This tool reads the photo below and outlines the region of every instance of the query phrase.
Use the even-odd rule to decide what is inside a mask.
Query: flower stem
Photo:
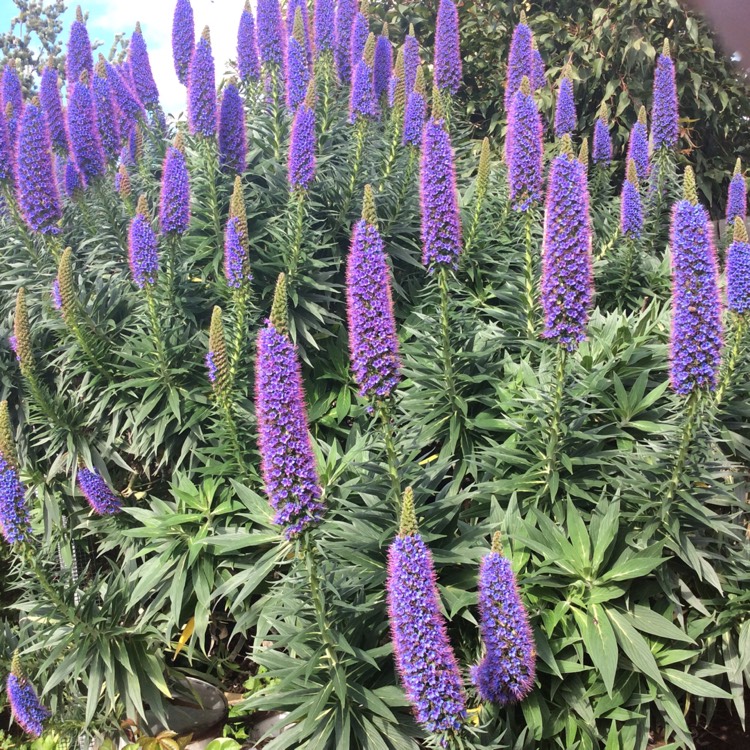
[[[230,388],[234,387],[240,361],[243,353],[245,336],[245,325],[249,295],[249,289],[245,286],[243,286],[233,291],[234,313],[234,330],[229,359],[230,381]]]
[[[355,124],[355,131],[354,146],[350,168],[350,178],[346,192],[342,203],[341,222],[346,221],[350,206],[356,187],[361,164],[368,124],[366,119],[360,117]]]
[[[180,235],[173,232],[167,233],[166,244],[167,242],[166,264],[166,279],[168,300],[173,304],[176,298],[176,267],[178,251],[180,246]]]
[[[219,171],[218,155],[215,140],[202,137],[201,142],[205,173],[208,185],[209,199],[209,207],[212,227],[215,238],[216,246],[220,247],[223,241],[221,225],[221,213],[219,203],[217,184],[217,175]]]
[[[148,312],[151,328],[152,340],[156,350],[160,374],[162,379],[165,384],[169,382],[169,371],[168,364],[161,326],[152,285],[146,284],[144,288],[146,295]]]
[[[306,192],[301,190],[295,190],[290,196],[289,220],[291,225],[290,230],[291,241],[289,247],[287,265],[287,274],[290,283],[294,281],[298,272],[302,245],[306,204]]]
[[[734,313],[732,316],[731,338],[732,342],[731,348],[727,347],[728,353],[715,394],[715,408],[720,406],[731,384],[733,375],[739,361],[740,361],[743,351],[743,345],[748,329],[748,320],[746,316]]]
[[[439,271],[438,279],[440,295],[440,309],[441,331],[443,366],[443,372],[447,395],[452,408],[455,410],[455,384],[452,357],[450,335],[449,303],[448,280],[448,272],[445,266],[442,266]]]
[[[305,535],[303,543],[303,553],[309,588],[319,631],[329,662],[329,667],[332,677],[338,668],[337,658],[335,650],[336,640],[333,635],[326,613],[326,605],[323,591],[321,587],[316,556],[316,549],[308,535]]]
[[[408,160],[399,187],[393,213],[390,220],[387,225],[388,230],[397,219],[405,202],[408,193],[411,186],[415,171],[419,152],[417,148],[412,146],[408,146]]]
[[[392,493],[392,502],[397,511],[400,507],[401,499],[401,485],[399,475],[399,462],[394,440],[394,435],[391,422],[391,415],[389,407],[385,402],[378,402],[377,407],[378,415],[380,419],[388,465],[388,471],[391,483]]]
[[[632,238],[626,236],[624,244],[625,245],[623,254],[624,258],[624,263],[622,279],[616,290],[616,302],[618,309],[622,308],[624,302],[629,289],[635,260],[636,244]]]
[[[535,315],[536,302],[535,297],[535,262],[532,244],[532,226],[533,218],[531,209],[527,209],[525,213],[525,255],[524,278],[524,286],[526,317],[526,328],[529,339],[534,339],[536,334]]]
[[[402,132],[403,112],[395,109],[390,121],[391,138],[388,152],[384,164],[378,190],[382,191],[390,176],[396,161],[398,153],[398,146],[401,140]]]
[[[683,475],[690,453],[691,448],[698,430],[700,418],[700,410],[704,392],[700,390],[694,390],[688,397],[685,408],[685,419],[683,423],[680,440],[671,476],[668,484],[664,502],[662,506],[662,520],[666,520],[667,514],[683,480]]]
[[[557,470],[557,461],[558,449],[560,445],[561,431],[562,409],[564,401],[567,357],[567,350],[560,346],[556,346],[556,353],[557,364],[555,375],[554,388],[552,395],[551,409],[548,430],[545,473],[546,473],[547,488],[550,492],[551,498],[554,502],[554,493],[552,492],[551,479]]]
[[[5,204],[10,212],[13,221],[23,241],[23,243],[33,262],[40,271],[43,268],[41,264],[39,255],[34,244],[33,238],[17,205],[15,194],[8,184],[4,182],[3,187],[3,196]]]

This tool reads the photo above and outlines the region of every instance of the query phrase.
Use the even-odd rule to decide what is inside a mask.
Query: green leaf
[[[646,641],[630,623],[628,619],[620,612],[612,608],[605,610],[613,626],[617,641],[624,652],[636,668],[656,682],[660,686],[664,687],[664,683],[655,659]]]

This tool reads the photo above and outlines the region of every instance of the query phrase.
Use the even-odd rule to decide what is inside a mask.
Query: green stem
[[[445,266],[441,266],[438,277],[440,296],[440,310],[441,332],[444,379],[449,402],[455,411],[455,386],[450,337],[449,302],[448,279],[448,272]]]
[[[482,205],[485,197],[484,192],[477,192],[475,205],[470,226],[466,238],[463,255],[465,259],[468,258],[469,253],[472,248],[477,235],[480,222]]]
[[[401,499],[401,485],[399,475],[399,463],[394,438],[394,433],[392,427],[390,410],[387,404],[383,402],[377,402],[377,409],[381,424],[388,465],[388,470],[393,495],[392,500],[395,509],[399,510]]]
[[[350,178],[346,192],[342,203],[341,222],[345,222],[347,217],[352,199],[356,188],[368,126],[367,120],[363,118],[359,118],[355,125],[355,131],[354,146],[352,158],[350,165]]]
[[[303,236],[305,211],[306,205],[306,192],[301,190],[293,192],[290,196],[290,203],[289,216],[291,225],[290,230],[291,239],[288,256],[287,265],[287,272],[290,284],[295,280],[299,267]]]
[[[333,60],[330,52],[326,51],[316,60],[316,65],[319,69],[319,78],[322,82],[322,101],[321,136],[327,136],[329,132],[331,124],[333,103],[332,89],[333,79]]]
[[[668,484],[664,502],[662,506],[662,519],[666,518],[667,513],[676,495],[682,481],[684,472],[693,442],[698,430],[698,425],[703,394],[702,390],[694,390],[688,397],[685,410],[685,418],[682,428],[679,446],[676,455],[672,473]]]
[[[525,211],[525,255],[524,278],[524,287],[526,315],[526,328],[529,339],[534,339],[536,334],[535,315],[536,302],[535,295],[535,262],[532,244],[532,226],[533,218],[531,209],[530,208]]]
[[[397,219],[405,202],[414,177],[419,151],[416,147],[408,146],[408,158],[406,167],[404,171],[403,177],[400,183],[395,206],[392,216],[387,225],[386,233]]]
[[[230,388],[233,388],[244,349],[246,316],[249,297],[249,289],[243,286],[233,291],[234,313],[234,328],[229,359],[230,381]]]
[[[621,282],[618,286],[616,292],[616,303],[619,310],[622,307],[629,290],[635,258],[636,245],[632,237],[625,237],[624,260],[623,274]]]
[[[230,392],[221,396],[218,400],[221,408],[223,420],[230,439],[231,446],[235,456],[235,459],[242,474],[246,476],[248,474],[247,467],[244,460],[243,453],[239,438],[236,422],[234,418]]]
[[[16,197],[10,186],[6,182],[3,185],[3,196],[7,207],[10,212],[13,221],[22,239],[24,245],[35,266],[40,270],[43,268],[40,257],[36,249],[33,238],[29,230],[16,202]]]
[[[314,546],[309,536],[305,534],[304,544],[304,558],[309,587],[317,623],[325,650],[329,660],[329,670],[333,676],[338,667],[336,655],[336,640],[333,636],[326,613],[326,607],[324,595],[320,582]]]
[[[547,479],[547,488],[551,491],[551,478],[557,470],[557,461],[558,449],[560,444],[561,430],[562,409],[564,401],[566,374],[567,350],[558,345],[556,349],[557,362],[549,425],[548,434],[545,471]]]
[[[219,172],[218,154],[216,144],[213,139],[204,138],[201,142],[203,153],[205,168],[205,174],[208,182],[209,196],[209,206],[216,246],[221,248],[223,241],[221,223],[221,212],[220,210],[216,177]]]
[[[76,309],[66,322],[67,322],[82,350],[91,363],[100,374],[104,376],[106,380],[111,381],[112,379],[111,375],[102,362],[97,354],[92,348],[87,338],[84,334],[80,323],[75,317],[78,312]]]
[[[146,284],[145,288],[148,312],[151,327],[152,339],[157,353],[157,357],[161,378],[165,384],[169,382],[169,370],[164,341],[153,289],[152,285]]]
[[[382,192],[394,167],[398,153],[398,146],[401,141],[403,117],[403,112],[400,108],[393,111],[390,120],[390,125],[391,137],[389,149],[384,164],[378,190]]]
[[[742,354],[744,340],[746,336],[748,327],[748,318],[744,315],[739,315],[735,313],[731,316],[734,318],[734,325],[732,328],[732,344],[724,366],[722,370],[720,381],[715,393],[715,408],[720,406],[731,384],[733,375]]]

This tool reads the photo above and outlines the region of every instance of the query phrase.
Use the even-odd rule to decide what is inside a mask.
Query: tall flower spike
[[[252,278],[249,266],[248,252],[246,234],[243,230],[243,223],[241,218],[234,216],[229,219],[225,231],[224,266],[226,282],[231,289],[240,289],[249,284]]]
[[[6,114],[4,108],[0,105],[0,182],[13,186],[15,178],[15,164],[16,158],[15,150],[12,145],[11,137],[8,128]],[[8,104],[7,109],[12,110],[12,105]]]
[[[414,90],[408,95],[404,118],[404,125],[402,141],[402,145],[420,148],[427,109],[425,93],[424,74],[420,64],[417,70]]]
[[[371,67],[367,63],[364,58],[361,58],[354,69],[350,94],[349,120],[352,124],[360,119],[375,119],[377,115],[377,105],[375,100]]]
[[[314,7],[314,17],[315,47],[317,55],[329,50],[333,50],[335,43],[335,10],[333,0],[315,0]]]
[[[128,53],[128,60],[130,67],[132,81],[137,95],[147,109],[155,109],[159,104],[159,93],[152,72],[147,48],[139,22],[137,22],[129,44]]]
[[[399,533],[390,545],[388,556],[387,598],[392,641],[397,669],[408,700],[414,708],[416,719],[428,732],[440,735],[459,731],[466,716],[466,703],[460,671],[448,637],[446,623],[441,611],[435,571],[431,553],[418,531],[412,489],[408,488],[404,494]]]
[[[21,82],[15,67],[15,63],[12,60],[5,65],[3,70],[2,81],[2,100],[3,106],[7,108],[8,103],[12,105],[12,109],[7,118],[7,124],[11,139],[11,143],[15,143],[24,106],[23,92]]]
[[[302,24],[301,29],[302,33],[297,37],[301,45],[305,52],[305,60],[308,66],[312,66],[312,54],[309,18],[307,0],[289,0],[287,4],[286,31],[289,37],[295,34],[296,17],[298,8],[300,12]]]
[[[220,163],[229,170],[239,174],[245,171],[247,160],[247,149],[243,101],[233,79],[224,89],[220,108],[218,141],[219,145]]]
[[[588,172],[589,156],[589,146],[588,137],[584,137],[582,141],[579,149],[578,158],[579,163],[583,166],[585,171]]]
[[[739,216],[734,219],[733,240],[727,251],[726,270],[727,304],[729,309],[738,314],[744,315],[750,312],[750,246],[747,229],[743,221]]]
[[[453,0],[440,0],[436,22],[435,41],[434,77],[438,90],[442,93],[456,94],[461,85],[462,73],[459,32],[458,12]]]
[[[144,111],[141,103],[131,89],[129,85],[123,78],[122,74],[112,64],[105,61],[107,77],[114,100],[122,114],[124,121],[130,126],[126,129],[121,129],[124,136],[129,130],[140,119],[144,117]],[[103,60],[103,56],[100,56],[100,60]]]
[[[294,190],[308,190],[314,181],[316,165],[315,79],[311,78],[305,100],[295,111],[290,140],[288,163],[288,176],[290,188]]]
[[[17,173],[17,193],[18,203],[26,223],[31,230],[45,234],[57,234],[59,230],[57,225],[62,216],[58,188],[56,180],[48,132],[42,111],[37,101],[32,101],[24,108],[18,140],[16,165]]]
[[[351,58],[351,41],[353,21],[357,10],[356,0],[339,0],[336,7],[335,28],[335,57],[338,76],[340,81],[345,84],[350,82],[352,73]]]
[[[143,289],[156,283],[159,266],[158,249],[158,243],[149,218],[145,195],[141,195],[138,201],[135,216],[131,222],[129,233],[129,263],[133,280],[139,289]]]
[[[120,164],[116,179],[117,184],[116,189],[120,196],[125,199],[130,197],[132,195],[132,191],[130,177],[124,164]]]
[[[189,67],[195,44],[194,15],[190,0],[177,0],[173,17],[172,34],[172,47],[174,68],[180,83],[187,87],[189,75]]]
[[[101,56],[96,65],[92,86],[96,115],[96,122],[101,144],[105,154],[110,161],[117,157],[120,146],[120,136],[118,119],[114,107],[112,94],[108,80],[105,62]]]
[[[76,308],[78,303],[76,294],[73,267],[73,261],[72,250],[69,246],[63,253],[59,262],[56,280],[61,312],[66,323],[71,324],[75,324],[75,318]]]
[[[479,595],[480,629],[485,649],[485,655],[481,662],[471,669],[472,679],[482,699],[503,706],[523,700],[533,688],[535,673],[535,645],[526,610],[519,594],[516,580],[510,561],[502,555],[499,531],[494,534],[491,552],[482,559],[478,581]]]
[[[281,13],[278,0],[257,0],[257,9],[256,13],[258,46],[261,62],[264,66],[281,70],[284,63],[284,56],[283,27]]]
[[[540,116],[532,95],[528,78],[524,77],[520,88],[514,96],[509,115],[505,147],[505,159],[508,166],[508,177],[513,208],[518,211],[527,211],[535,203],[539,202],[542,196],[543,142],[543,130]]]
[[[531,77],[532,39],[531,31],[526,23],[524,15],[519,23],[515,28],[512,36],[509,54],[504,101],[506,110],[509,114],[512,104],[514,95],[520,89],[523,77]]]
[[[66,59],[66,78],[68,82],[78,81],[82,72],[86,71],[90,78],[93,72],[93,60],[91,44],[80,6],[76,8],[76,19],[71,26]]]
[[[685,167],[684,196],[673,208],[671,227],[672,287],[672,314],[670,380],[672,387],[678,394],[687,395],[696,389],[714,390],[721,361],[722,337],[721,306],[719,292],[718,267],[709,216],[705,208],[698,202],[694,174],[691,167]]]
[[[405,84],[403,54],[403,46],[397,51],[396,60],[390,82],[388,94],[389,106],[394,109],[393,116],[398,117],[402,120],[406,104],[406,100],[407,94]]]
[[[182,136],[178,133],[173,146],[168,147],[162,171],[162,177],[160,207],[160,227],[162,233],[184,234],[188,229],[190,222],[190,188],[189,175],[183,149]]]
[[[562,152],[553,161],[550,172],[545,211],[541,292],[545,323],[544,337],[555,339],[562,348],[573,352],[584,338],[593,294],[593,278],[591,248],[591,233],[587,179],[584,167],[573,157],[570,136],[564,135],[562,141]]]
[[[0,406],[0,532],[8,544],[26,541],[30,535],[29,514],[25,499],[25,489],[18,476],[18,465],[8,409],[7,401],[1,401]]]
[[[404,72],[404,85],[407,98],[414,89],[417,73],[417,69],[420,65],[420,61],[419,44],[414,34],[414,27],[410,24],[409,31],[404,40],[403,46]]]
[[[214,306],[212,314],[209,332],[209,345],[205,360],[208,374],[209,381],[217,397],[222,398],[227,398],[229,394],[231,379],[229,364],[226,347],[225,332],[222,317],[222,309],[218,306]]]
[[[376,399],[386,399],[392,394],[398,383],[400,375],[400,360],[398,352],[398,341],[392,303],[390,272],[384,249],[384,244],[378,229],[372,188],[368,184],[365,188],[362,218],[355,224],[347,266],[347,293],[350,353],[353,376],[359,387],[360,396]]]
[[[532,47],[530,67],[530,81],[532,90],[536,91],[546,87],[546,71],[543,59],[534,39],[532,37]]]
[[[613,150],[611,137],[608,124],[608,110],[606,104],[602,103],[598,113],[594,129],[592,158],[595,164],[603,166],[607,166],[611,163]]]
[[[647,121],[647,117],[645,107],[641,106],[638,116],[638,120],[630,131],[627,154],[627,161],[634,160],[636,167],[639,181],[642,182],[646,180],[650,171]]]
[[[55,150],[61,153],[67,152],[68,146],[68,139],[61,101],[57,69],[53,66],[51,57],[42,74],[39,93],[41,106],[45,116],[52,144]]]
[[[373,85],[376,101],[381,101],[388,91],[393,65],[393,49],[388,34],[388,24],[384,22],[382,32],[377,38],[375,46],[373,69]]]
[[[626,179],[623,184],[621,199],[620,226],[623,235],[632,238],[640,238],[643,230],[643,211],[636,164],[631,158],[628,162]]]
[[[321,491],[308,426],[300,368],[294,346],[286,333],[286,281],[282,273],[275,295],[271,318],[258,334],[256,372],[256,403],[262,471],[265,487],[271,506],[275,510],[274,523],[283,526],[286,539],[294,539],[322,518],[326,508],[321,501]]]
[[[22,373],[26,377],[33,377],[35,366],[28,313],[26,302],[26,291],[22,287],[17,294],[14,319],[13,348]]]
[[[49,718],[50,713],[42,704],[36,691],[27,678],[21,666],[18,655],[14,654],[11,664],[11,671],[7,679],[6,688],[13,718],[26,733],[33,737],[39,737],[44,730],[44,722]]]
[[[364,1],[361,5],[361,10],[355,16],[352,27],[350,47],[350,54],[352,77],[355,73],[356,67],[362,56],[370,33],[368,16],[364,9],[367,7]]]
[[[95,107],[87,73],[83,71],[80,79],[73,87],[67,111],[68,129],[72,153],[79,169],[87,182],[103,174],[107,168],[97,126]]]
[[[571,133],[575,130],[577,122],[573,88],[573,83],[568,71],[564,72],[558,88],[554,129],[556,137],[560,138],[567,133]]]
[[[742,169],[741,159],[737,158],[735,169],[729,187],[728,194],[726,219],[728,226],[732,226],[736,218],[740,218],[743,222],[747,214],[747,186]]]
[[[675,66],[670,54],[669,42],[665,38],[663,52],[658,56],[654,79],[652,114],[652,149],[656,151],[663,147],[667,149],[673,149],[677,146],[679,133],[678,122],[678,100],[675,73]]]
[[[215,66],[211,46],[209,28],[205,27],[201,36],[196,45],[189,68],[188,99],[188,118],[191,134],[209,137],[215,137],[217,124],[215,78]]]
[[[121,500],[112,490],[97,470],[84,467],[80,467],[77,472],[76,479],[79,489],[86,499],[92,509],[99,515],[114,515],[121,511]]]
[[[72,199],[79,196],[81,192],[85,189],[85,180],[77,165],[72,157],[68,157],[65,161],[64,172],[64,179],[63,184],[65,195]]]
[[[287,54],[287,71],[286,76],[287,92],[287,106],[293,113],[304,98],[310,78],[310,71],[306,55],[303,17],[301,9],[297,5],[293,32],[288,41]]]
[[[246,0],[238,28],[237,49],[237,64],[240,80],[244,82],[260,80],[260,70],[259,55],[256,34],[255,21],[249,0]]]

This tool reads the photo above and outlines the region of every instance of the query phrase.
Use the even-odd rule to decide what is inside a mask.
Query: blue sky
[[[140,21],[148,47],[152,68],[165,110],[176,114],[185,108],[185,90],[179,83],[174,72],[171,54],[171,26],[175,0],[82,0],[81,5],[83,10],[89,12],[88,26],[90,38],[103,41],[101,49],[106,55],[116,34],[122,32],[130,35],[136,22]],[[226,61],[235,56],[236,30],[245,0],[191,0],[195,16],[196,34],[200,34],[205,24],[210,27],[218,77],[223,72]],[[0,0],[0,29],[6,30],[17,9],[11,0]],[[67,41],[69,25],[75,14],[75,0],[68,0],[70,4],[66,16],[66,23],[62,38]]]

